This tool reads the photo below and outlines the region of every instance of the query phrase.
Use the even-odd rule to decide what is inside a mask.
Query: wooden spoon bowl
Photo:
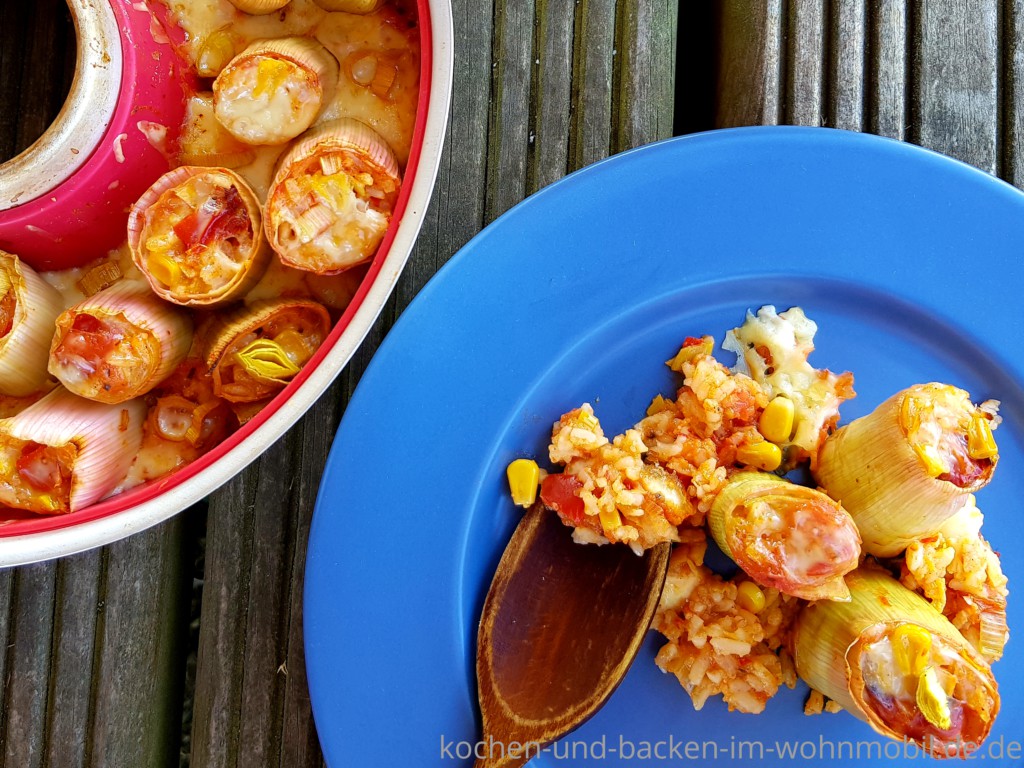
[[[624,677],[640,647],[658,605],[667,572],[670,546],[664,543],[640,556],[624,545],[592,546],[573,543],[570,530],[549,510],[537,503],[522,519],[502,556],[484,605],[478,633],[477,664],[478,691],[484,734],[475,768],[517,768],[539,753],[540,749],[579,726],[599,709]]]

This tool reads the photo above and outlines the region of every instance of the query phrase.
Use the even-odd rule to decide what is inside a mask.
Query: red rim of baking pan
[[[151,481],[76,512],[60,515],[40,517],[31,513],[4,509],[1,514],[5,516],[0,522],[0,538],[59,530],[119,513],[155,498],[202,472],[237,447],[282,407],[295,391],[304,383],[337,343],[360,307],[382,268],[407,207],[408,200],[418,168],[424,138],[431,87],[432,63],[432,33],[428,0],[416,0],[421,52],[420,88],[411,149],[402,186],[390,227],[355,294],[323,344],[293,380],[255,416],[215,448],[184,467],[162,478]]]

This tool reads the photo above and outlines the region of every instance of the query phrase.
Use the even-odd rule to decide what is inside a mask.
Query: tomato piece
[[[204,249],[214,241],[225,240],[251,232],[251,224],[243,201],[236,187],[231,186],[226,189],[218,189],[216,193],[199,207],[173,226],[174,233],[182,243],[187,252],[197,248]]]
[[[682,347],[684,348],[696,346],[699,346],[703,344],[703,338],[689,336],[685,338]]]
[[[188,251],[194,242],[200,226],[200,219],[202,208],[193,211],[172,227],[175,234]]]
[[[212,242],[235,238],[248,232],[251,226],[246,209],[239,192],[235,187],[231,186],[224,193],[223,198],[219,199],[220,209],[208,222],[200,237],[200,244],[205,247]]]
[[[578,493],[583,487],[581,482],[571,475],[561,474],[550,474],[542,482],[540,490],[540,496],[543,503],[554,510],[565,519],[577,526],[583,524],[586,518],[584,502]]]
[[[12,287],[0,301],[0,338],[7,336],[13,328],[14,319],[17,306],[17,299],[15,291]]]
[[[966,438],[959,434],[950,449],[953,466],[950,472],[940,475],[938,479],[949,482],[960,488],[967,488],[981,477],[991,463],[991,459],[972,459],[969,454]]]
[[[59,461],[53,449],[48,446],[33,442],[29,442],[22,449],[16,463],[16,468],[19,475],[27,484],[40,491],[54,493],[68,481],[70,476]]]
[[[78,313],[75,318],[72,325],[72,329],[83,333],[94,334],[99,334],[106,330],[108,326],[94,316],[86,313]]]
[[[86,313],[78,313],[55,351],[58,359],[67,364],[69,360],[74,359],[83,372],[89,374],[98,370],[104,359],[108,357],[123,340],[124,336],[120,329]]]

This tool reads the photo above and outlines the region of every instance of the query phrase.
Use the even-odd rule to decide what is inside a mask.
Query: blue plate
[[[370,364],[347,410],[324,476],[311,533],[306,580],[305,629],[308,672],[316,723],[331,766],[470,766],[467,751],[478,735],[474,669],[475,628],[490,578],[519,515],[507,496],[503,470],[517,456],[544,458],[551,424],[562,412],[589,400],[610,434],[639,420],[654,393],[671,393],[677,384],[664,364],[687,335],[722,335],[760,305],[801,306],[820,327],[813,364],[854,372],[858,397],[843,407],[844,420],[863,415],[900,387],[938,379],[1002,401],[1001,464],[992,485],[978,494],[988,539],[1001,551],[1011,588],[1024,584],[1024,557],[1017,551],[1024,484],[1024,365],[1019,295],[1024,283],[1024,195],[988,175],[928,151],[876,137],[822,129],[752,128],[675,139],[613,157],[548,187],[489,226],[442,269],[404,313]],[[662,674],[652,662],[660,641],[652,633],[627,678],[596,717],[534,761],[533,765],[611,766],[694,762],[705,765],[918,765],[916,749],[883,739],[849,714],[804,717],[805,687],[781,691],[760,717],[731,713],[717,700],[697,713],[674,677]],[[1002,683],[1002,711],[984,750],[988,765],[1024,765],[1024,627],[1017,589],[1010,602],[1012,640],[994,672]]]

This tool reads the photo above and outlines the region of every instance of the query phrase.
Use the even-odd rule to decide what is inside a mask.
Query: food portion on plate
[[[839,406],[854,395],[852,374],[815,369],[808,361],[817,327],[798,307],[781,313],[766,305],[727,334],[722,348],[738,355],[732,370],[715,359],[712,337],[688,337],[668,366],[684,377],[674,397],[656,396],[636,426],[609,440],[589,403],[567,412],[552,427],[548,472],[529,459],[518,459],[507,469],[515,503],[525,507],[539,501],[559,516],[579,544],[626,544],[639,554],[663,541],[674,545],[661,605],[652,627],[668,640],[655,659],[661,670],[674,674],[699,710],[710,696],[721,695],[731,710],[758,714],[783,684],[793,688],[799,676],[813,688],[805,712],[846,709],[885,736],[914,742],[935,756],[964,755],[985,739],[999,709],[999,694],[990,664],[1001,656],[1008,634],[1006,619],[1007,582],[994,551],[980,534],[982,519],[973,494],[991,480],[999,455],[993,432],[1000,422],[997,400],[974,405],[967,391],[935,382],[914,386],[893,395],[868,415],[839,428]],[[724,576],[704,564],[710,538],[739,568]],[[786,477],[792,469],[814,478],[814,487]]]
[[[414,0],[333,3],[326,0],[161,0],[186,37],[180,51],[198,76],[199,90],[190,96],[184,125],[169,127],[140,121],[138,128],[166,151],[170,167],[131,208],[124,245],[96,263],[63,272],[37,273],[13,254],[0,252],[0,504],[11,518],[77,512],[107,496],[167,475],[217,446],[281,393],[316,354],[356,293],[391,224],[410,151],[420,87],[419,21]],[[164,139],[181,136],[174,147]]]

